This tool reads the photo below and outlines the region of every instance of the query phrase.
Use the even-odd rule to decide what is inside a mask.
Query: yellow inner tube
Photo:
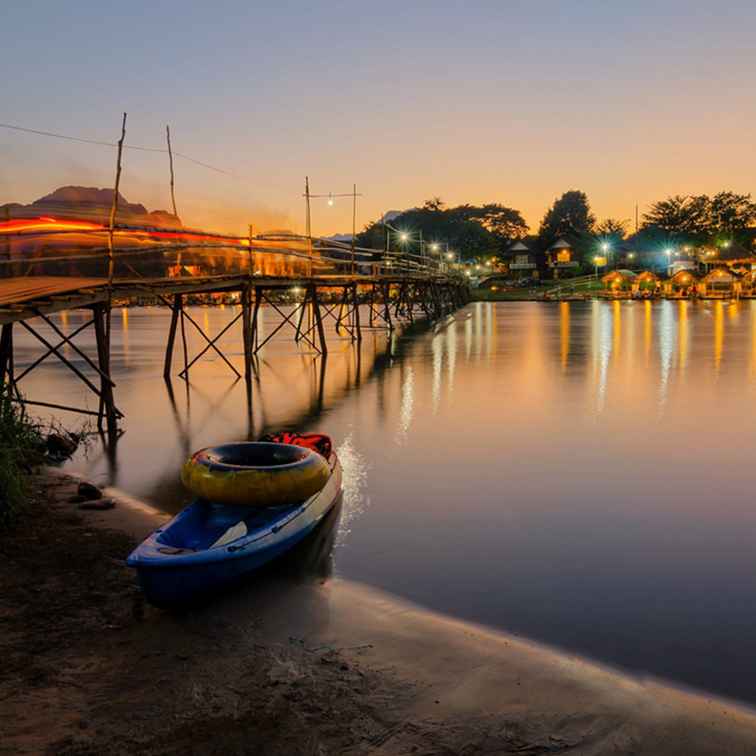
[[[184,464],[181,475],[182,484],[195,495],[212,502],[260,507],[294,504],[305,500],[322,489],[330,476],[330,467],[322,456],[307,448],[285,444],[250,442],[208,448],[198,451]]]

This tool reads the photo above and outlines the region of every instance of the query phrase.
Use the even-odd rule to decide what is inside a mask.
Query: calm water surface
[[[175,511],[185,500],[176,477],[181,462],[191,450],[284,426],[328,432],[338,441],[347,472],[347,494],[332,557],[336,574],[374,584],[438,610],[498,627],[628,668],[756,703],[756,654],[756,471],[753,409],[756,402],[756,303],[474,303],[436,329],[403,334],[389,342],[383,334],[368,333],[359,353],[346,341],[334,341],[326,364],[280,337],[266,348],[248,404],[246,387],[216,358],[193,368],[190,387],[175,379],[172,395],[161,378],[168,312],[149,308],[114,311],[113,357],[117,399],[128,420],[114,455],[105,454],[96,444],[72,466]],[[50,362],[23,381],[29,397],[96,406],[70,375]],[[194,308],[193,316],[215,333],[236,313],[232,308]],[[241,369],[240,335],[233,330],[223,344]],[[39,353],[29,340],[20,339],[19,363]],[[73,331],[82,317],[71,312],[61,325]],[[267,311],[268,329],[275,323],[274,313]]]

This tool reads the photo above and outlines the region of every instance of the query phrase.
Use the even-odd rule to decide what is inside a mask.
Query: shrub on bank
[[[39,429],[26,414],[21,406],[11,400],[6,387],[0,388],[0,529],[6,528],[14,519],[22,505],[27,492],[27,474],[31,464],[38,460],[43,442]]]

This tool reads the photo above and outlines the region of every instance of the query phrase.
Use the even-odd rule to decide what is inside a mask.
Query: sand
[[[176,615],[145,606],[123,561],[131,545],[166,518],[158,510],[111,490],[118,505],[107,512],[81,512],[65,501],[76,486],[70,477],[43,475],[37,479],[35,503],[14,539],[3,543],[0,570],[0,656],[6,660],[0,673],[0,753],[299,754],[756,754],[756,716],[744,707],[636,677],[505,634],[440,615],[374,589],[329,575],[330,532],[323,531],[285,566],[201,608]]]

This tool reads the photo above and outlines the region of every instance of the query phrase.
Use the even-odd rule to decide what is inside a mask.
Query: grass
[[[0,530],[6,528],[12,524],[23,505],[27,492],[27,474],[32,461],[39,458],[42,445],[42,437],[39,429],[18,404],[11,401],[7,389],[4,385],[0,390]]]

